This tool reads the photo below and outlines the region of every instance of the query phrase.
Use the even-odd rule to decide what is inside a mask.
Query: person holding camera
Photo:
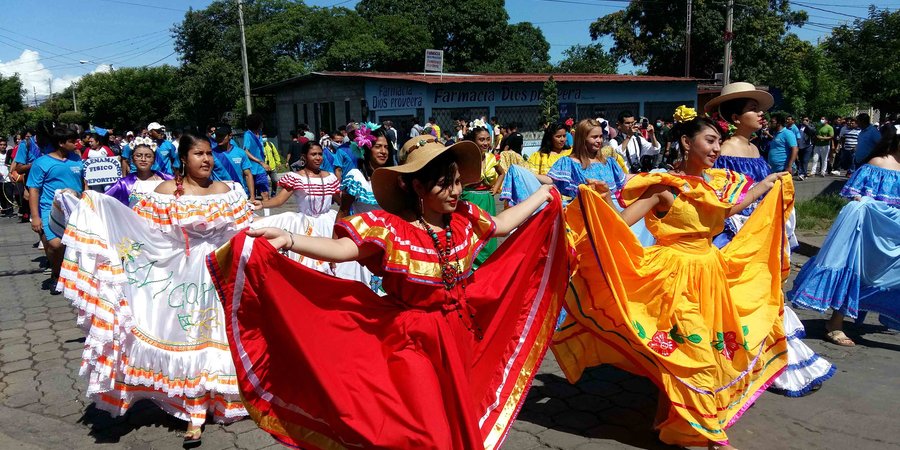
[[[642,172],[648,172],[657,167],[657,161],[661,147],[656,137],[654,127],[646,120],[639,124],[631,111],[624,110],[618,115],[617,127],[620,132],[611,143],[616,151],[624,158],[630,173],[634,174]],[[646,130],[650,140],[641,136],[640,130]]]

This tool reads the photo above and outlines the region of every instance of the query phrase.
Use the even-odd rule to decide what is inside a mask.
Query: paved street
[[[184,423],[173,419],[148,402],[135,405],[127,416],[114,419],[90,406],[83,395],[86,382],[78,377],[83,335],[76,326],[73,310],[62,296],[49,296],[47,277],[38,266],[44,254],[31,246],[37,239],[28,226],[12,219],[0,219],[0,374],[0,449],[78,449],[96,446],[105,449],[179,449]],[[798,310],[807,328],[809,345],[838,366],[838,373],[818,392],[802,399],[791,399],[766,392],[730,432],[733,444],[742,449],[879,449],[900,447],[900,423],[893,414],[900,402],[897,375],[900,371],[900,334],[883,330],[871,316],[865,325],[848,330],[859,344],[856,348],[844,348],[822,342],[823,316]],[[508,449],[568,449],[671,448],[658,442],[651,428],[658,392],[648,381],[609,367],[591,369],[579,383],[570,386],[562,376],[551,353],[547,355],[525,405],[505,445]],[[247,420],[227,426],[207,424],[202,450],[281,447]],[[794,257],[795,270],[818,250],[823,235],[803,235],[800,253]],[[825,189],[835,178],[828,178],[797,184],[800,198],[817,188]]]

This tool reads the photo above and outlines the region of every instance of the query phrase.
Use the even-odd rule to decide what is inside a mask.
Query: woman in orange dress
[[[334,239],[302,237],[273,228],[243,233],[207,259],[226,312],[226,323],[245,407],[258,425],[284,443],[305,448],[384,448],[463,449],[499,447],[525,398],[551,338],[568,275],[565,235],[559,196],[548,185],[523,202],[494,217],[460,198],[463,184],[480,180],[482,155],[474,142],[462,142],[449,146],[416,137],[403,147],[411,150],[404,165],[376,169],[372,176],[373,193],[382,209],[338,220]],[[364,284],[320,274],[277,254],[279,248],[334,262],[357,260],[383,279],[384,297],[379,297]],[[508,234],[517,230],[475,273],[472,269],[474,258],[489,238]],[[550,203],[530,219],[532,213],[550,199]]]
[[[782,320],[782,280],[789,272],[784,242],[784,218],[792,203],[791,179],[775,173],[748,190],[748,180],[740,174],[710,168],[719,154],[719,131],[710,119],[682,117],[674,132],[687,156],[682,173],[651,173],[634,176],[617,195],[626,208],[620,214],[612,206],[607,185],[581,186],[576,200],[566,208],[566,223],[579,261],[565,301],[569,315],[555,335],[551,348],[568,379],[574,383],[587,367],[608,363],[652,380],[660,388],[660,406],[656,424],[663,442],[684,446],[730,447],[725,432],[786,367],[786,346]],[[726,217],[739,211],[772,189],[731,243],[720,251],[710,241],[721,231]],[[642,218],[658,243],[645,249],[628,227]]]

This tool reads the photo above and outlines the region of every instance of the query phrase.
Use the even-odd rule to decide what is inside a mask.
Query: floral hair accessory
[[[714,121],[718,127],[723,136],[728,137],[732,135],[736,131],[736,127],[735,127],[724,119],[719,112],[713,112],[710,117]]]
[[[366,121],[363,125],[371,131],[379,130],[378,129],[382,127],[381,126],[381,125],[371,122]]]
[[[566,118],[565,124],[567,127],[571,127],[574,125],[574,121],[572,118],[568,118],[567,120]]]
[[[475,119],[472,123],[470,127],[471,128],[487,128],[486,122],[480,119]]]
[[[361,147],[371,148],[375,140],[375,136],[372,134],[371,130],[367,125],[363,125],[356,131],[356,135],[354,141],[358,147],[363,148]]]
[[[695,109],[689,107],[682,105],[677,107],[674,114],[674,119],[676,123],[683,123],[694,119],[697,117],[697,113]]]

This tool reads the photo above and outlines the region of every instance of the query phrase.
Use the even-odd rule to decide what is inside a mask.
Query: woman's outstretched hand
[[[252,229],[247,230],[247,235],[251,237],[261,237],[267,240],[276,250],[289,249],[292,240],[289,233],[286,231],[278,228],[268,227],[264,227],[266,228]]]

